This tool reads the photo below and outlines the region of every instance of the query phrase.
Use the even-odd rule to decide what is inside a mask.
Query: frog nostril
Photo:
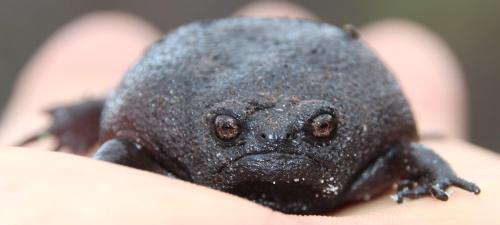
[[[264,132],[258,134],[258,139],[260,139],[262,141],[276,141],[283,140],[288,141],[292,140],[296,138],[296,135],[293,133],[287,133],[282,135],[276,134],[268,134]]]
[[[272,133],[264,133],[264,132],[259,134],[259,138],[263,141],[270,141],[279,139],[280,138],[276,135]]]

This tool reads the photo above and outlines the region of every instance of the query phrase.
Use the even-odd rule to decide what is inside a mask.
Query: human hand
[[[435,140],[426,144],[435,149],[455,168],[458,174],[477,183],[482,189],[482,195],[476,196],[458,189],[446,204],[428,197],[397,205],[386,196],[337,211],[334,217],[304,217],[284,215],[234,196],[174,179],[111,164],[89,160],[81,157],[29,149],[22,150],[5,147],[0,155],[0,224],[29,224],[42,222],[46,224],[138,224],[199,224],[346,224],[403,223],[407,224],[442,223],[466,224],[499,220],[493,212],[500,197],[492,190],[498,190],[499,158],[494,154],[454,139]],[[41,110],[54,104],[81,100],[83,94],[103,94],[115,85],[128,66],[139,56],[143,49],[160,35],[145,24],[126,16],[114,14],[101,14],[87,17],[69,26],[47,44],[28,66],[20,82],[0,129],[2,143],[11,143],[49,122],[39,116]],[[449,90],[456,87],[456,75],[445,60],[437,58],[437,66],[429,64],[433,59],[410,58],[419,62],[418,68],[397,60],[404,60],[419,54],[409,52],[404,58],[399,54],[391,59],[386,49],[398,43],[387,39],[402,30],[393,24],[388,35],[383,23],[364,30],[363,38],[377,50],[399,77],[405,88],[416,84],[411,80],[417,72],[420,82],[436,84],[440,89],[426,89],[436,96],[445,96],[443,100],[422,95],[422,89],[406,89],[415,110],[423,132],[429,131],[442,133],[448,136],[459,137],[463,135],[461,124],[462,117],[456,115],[464,104],[454,98],[462,96]],[[399,49],[409,50],[410,45],[432,56],[440,55],[439,49],[428,47],[431,40],[419,42],[400,43]],[[435,119],[440,121],[441,127],[433,127]],[[421,73],[422,68],[433,68],[430,72]],[[444,107],[436,112],[435,104]],[[252,9],[248,7],[246,13],[252,14]]]

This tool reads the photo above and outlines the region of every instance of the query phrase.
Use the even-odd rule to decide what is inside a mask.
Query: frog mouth
[[[319,206],[332,204],[332,199],[337,196],[331,195],[325,195],[324,190],[327,182],[323,175],[331,172],[318,161],[311,157],[301,154],[278,153],[273,152],[271,153],[265,153],[245,155],[236,159],[221,170],[221,174],[225,181],[224,191],[243,197],[274,209],[296,213],[304,213],[313,209]],[[315,202],[310,200],[315,198]]]
[[[278,184],[283,185],[291,184],[296,185],[312,185],[323,184],[321,181],[328,170],[321,162],[309,156],[303,154],[267,152],[268,153],[260,153],[248,154],[235,159],[221,168],[219,174],[224,177],[227,187],[235,187],[244,183],[259,183],[274,186]]]
[[[242,162],[247,163],[252,161],[255,162],[262,162],[276,160],[274,159],[286,158],[290,160],[294,160],[303,161],[307,164],[315,164],[322,167],[325,166],[323,162],[310,155],[301,153],[291,152],[286,153],[272,152],[267,151],[265,152],[256,152],[247,154],[237,157],[230,161],[223,163],[216,171],[216,173],[220,173],[229,168],[229,170],[232,166],[240,164]]]

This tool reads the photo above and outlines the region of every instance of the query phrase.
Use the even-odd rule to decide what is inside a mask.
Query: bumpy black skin
[[[440,199],[446,200],[445,188],[454,185],[479,194],[479,187],[457,177],[445,161],[431,151],[415,143],[418,139],[414,118],[397,82],[376,56],[361,43],[352,29],[346,31],[321,22],[287,19],[266,19],[232,18],[191,24],[181,27],[152,46],[142,60],[128,73],[119,86],[106,100],[100,126],[100,142],[104,143],[94,158],[118,163],[164,174],[239,195],[283,212],[307,214],[324,212],[350,201],[366,200],[386,190],[396,182],[403,180],[396,198],[400,202],[404,197],[415,198],[431,194]],[[244,130],[234,141],[221,141],[215,134],[213,123],[215,117],[222,114],[236,117]],[[309,120],[322,113],[331,113],[336,121],[336,128],[332,137],[322,140],[315,139],[305,128]]]

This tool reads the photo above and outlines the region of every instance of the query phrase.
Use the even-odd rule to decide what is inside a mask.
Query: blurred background
[[[474,143],[500,152],[500,13],[500,1],[490,0],[430,0],[412,1],[380,0],[376,1],[368,0],[295,0],[295,2],[315,13],[319,18],[327,22],[338,25],[349,23],[359,26],[385,18],[404,18],[418,22],[434,31],[448,43],[458,58],[465,72],[469,98],[469,128],[470,140]],[[146,19],[165,32],[185,23],[202,19],[225,17],[251,0],[119,0],[45,0],[41,1],[25,0],[0,0],[0,113],[8,98],[17,75],[24,64],[50,34],[72,19],[92,11],[101,10],[119,10],[131,13]]]

